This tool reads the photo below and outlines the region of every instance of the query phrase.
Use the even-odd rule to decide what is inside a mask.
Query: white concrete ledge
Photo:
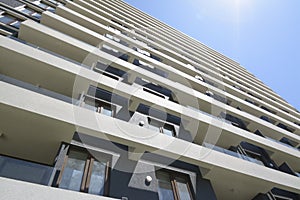
[[[0,199],[3,200],[84,200],[116,200],[115,198],[111,198],[100,196],[83,193],[74,191],[55,188],[48,186],[40,185],[11,179],[0,177]]]

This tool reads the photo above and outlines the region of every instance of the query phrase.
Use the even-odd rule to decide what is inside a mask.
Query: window
[[[148,51],[140,49],[141,48],[133,47],[134,50],[140,53],[149,57],[152,55],[148,52]]]
[[[161,131],[160,127],[161,127],[163,123],[159,121],[149,118],[148,117],[149,129],[159,132]]]
[[[165,123],[162,121],[156,120],[152,118],[148,117],[148,119],[149,129],[159,132],[166,134],[164,135],[172,136],[172,137],[176,136],[174,126],[170,124]]]
[[[168,75],[168,73],[152,65],[141,60],[135,59],[134,58],[133,64],[147,70],[152,72],[158,75],[166,78]]]
[[[275,195],[273,195],[275,199],[276,200],[293,200],[293,199],[286,197]]]
[[[144,55],[152,58],[160,62],[161,62],[161,58],[157,57],[159,56],[154,55],[147,51],[139,48],[137,47],[133,47],[133,51],[134,50]]]
[[[97,111],[98,112],[108,116],[113,116],[113,111],[110,105],[108,104],[102,103],[102,104],[98,106]]]
[[[284,137],[279,140],[280,142],[285,144],[289,147],[294,147],[298,145],[298,143],[292,140],[285,137]]]
[[[121,77],[122,81],[123,79],[127,80],[128,78],[128,74],[124,71],[120,69],[110,66],[110,65],[100,61],[99,60],[93,68],[93,70],[99,73],[114,79],[117,80],[119,80]]]
[[[162,133],[163,133],[170,136],[175,136],[175,134],[174,127],[172,125],[168,124],[164,124],[164,126],[160,129],[162,129]]]
[[[16,28],[20,28],[21,22],[20,21],[16,21],[10,24],[10,25]]]
[[[247,92],[249,93],[246,93],[260,100],[262,100],[262,99],[256,96],[251,93]],[[242,85],[241,82],[240,84]],[[238,81],[238,83],[239,83],[239,82]]]
[[[35,12],[35,11],[29,8],[24,8],[26,7],[23,8],[20,10],[21,12],[26,14],[29,15],[30,15]]]
[[[129,45],[124,41],[112,35],[107,33],[106,35],[105,33],[105,37],[106,37],[111,40],[121,44],[128,47]]]
[[[294,193],[292,192],[277,188],[273,188],[270,193],[269,191],[268,193],[271,197],[272,195],[272,199],[277,200],[298,200],[299,198],[299,194]]]
[[[58,5],[63,5],[63,4],[55,0],[47,0],[53,4]]]
[[[109,173],[110,164],[109,159],[107,155],[99,155],[99,153],[95,153],[97,156],[97,160],[89,153],[84,149],[77,147],[72,146],[67,154],[64,163],[57,180],[56,186],[60,188],[76,191],[86,192],[87,193],[99,195],[108,195]]]
[[[264,166],[264,164],[262,160],[262,156],[259,154],[255,152],[250,151],[246,149],[243,150],[245,151],[247,156],[255,160],[251,160],[249,161],[254,162],[256,163]]]
[[[51,12],[54,12],[55,11],[55,7],[54,9],[53,7],[41,2],[40,0],[32,2],[39,7],[45,10],[47,10]]]
[[[195,75],[195,77],[196,79],[201,81],[204,82],[205,82],[205,81],[202,76],[198,75]]]
[[[231,103],[229,100],[227,100],[225,95],[220,95],[216,94],[211,91],[207,90],[205,93],[206,95],[211,97],[216,100],[228,105]]]
[[[232,125],[248,131],[250,131],[247,128],[247,124],[250,124],[246,122],[239,118],[229,114],[222,112],[221,111],[220,117],[225,119],[229,121],[229,123],[230,121]]]
[[[4,23],[5,24],[9,24],[15,21],[17,19],[13,17],[8,15],[2,15],[4,16],[0,16],[0,22]]]
[[[4,23],[5,24],[9,25],[13,27],[18,28],[20,27],[21,21],[16,18],[13,16],[7,14],[3,14],[1,15],[0,16],[0,22]]]
[[[113,48],[109,46],[104,44],[101,49],[103,51],[111,55],[119,58],[125,61],[128,61],[129,57],[127,54],[124,54],[118,50]]]
[[[150,93],[165,99],[167,99],[175,102],[175,100],[173,98],[173,92],[167,88],[166,88],[148,80],[143,78],[138,77],[135,79],[135,83],[139,84],[139,85],[143,86],[143,90]]]
[[[300,126],[300,123],[296,122],[293,123],[295,124],[299,126]]]
[[[158,191],[159,199],[162,200],[192,200],[193,198],[192,188],[189,186],[191,185],[188,176],[184,176],[183,174],[173,173],[169,173],[165,171],[157,171],[156,175],[158,183]]]
[[[26,7],[25,7],[20,10],[20,11],[25,14],[29,15],[37,19],[40,19],[41,18],[41,14],[38,13],[34,10],[30,8]]]
[[[262,116],[259,118],[270,123],[275,124],[276,121],[272,119],[269,117],[262,115],[264,116]]]
[[[277,126],[283,129],[293,133],[295,130],[281,123],[280,123],[278,124],[277,125]]]
[[[37,13],[33,13],[31,16],[36,18],[39,19],[41,18],[41,14]]]
[[[269,109],[264,106],[261,106],[261,108],[273,114],[276,114],[276,112]]]
[[[88,107],[92,106],[93,107],[92,109],[99,113],[109,116],[114,116],[114,106],[110,104],[100,100],[101,99],[96,99],[90,96],[86,95],[85,98],[84,103],[85,101],[86,107],[90,108]]]
[[[118,104],[125,101],[125,99],[124,98],[118,95],[111,93],[111,92],[91,85],[88,90],[86,95],[83,95],[81,98],[82,103],[81,105],[86,108],[105,115],[113,117],[115,116],[117,110],[117,106],[121,104]]]
[[[258,106],[260,105],[251,100],[247,99],[245,99],[245,101],[254,105]]]

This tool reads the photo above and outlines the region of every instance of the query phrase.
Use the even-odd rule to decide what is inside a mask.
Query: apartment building
[[[172,200],[217,200],[300,200],[300,113],[238,63],[171,27],[120,0],[0,0],[0,115],[0,199],[13,200],[21,199],[70,200],[78,199],[99,200],[121,199],[126,200]]]

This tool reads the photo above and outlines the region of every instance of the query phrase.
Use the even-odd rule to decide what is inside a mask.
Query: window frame
[[[161,169],[163,170],[158,170],[158,172],[167,173],[169,176],[169,181],[170,181],[173,194],[174,200],[180,200],[180,195],[176,178],[180,178],[184,180],[188,190],[189,195],[191,199],[191,200],[195,200],[195,193],[194,193],[191,180],[188,174],[184,174],[182,173],[169,170],[165,169]],[[157,183],[159,179],[156,173],[156,175]]]
[[[70,145],[66,155],[65,154],[64,160],[57,179],[53,185],[59,188],[60,184],[61,184],[63,175],[68,162],[69,156],[70,151],[73,150],[83,152],[87,154],[87,157],[85,161],[85,165],[84,167],[83,174],[80,185],[80,191],[78,192],[83,192],[89,194],[96,195],[98,194],[89,193],[88,191],[90,186],[93,166],[93,162],[98,161],[91,154],[88,150],[82,147],[77,146],[73,145]],[[112,160],[111,156],[102,152],[97,152],[97,154],[103,155],[103,157],[106,161],[105,171],[103,195],[98,195],[99,196],[108,196],[109,194],[110,178],[111,170],[111,166]]]
[[[86,104],[90,106],[95,107],[95,111],[98,113],[105,115],[103,112],[104,109],[109,107],[112,113],[110,117],[115,117],[116,113],[116,105],[115,105],[111,103],[96,97],[94,97],[90,95],[86,94],[85,96],[84,94],[84,101],[83,99],[84,104]],[[86,102],[87,100],[94,103],[94,105],[90,105],[90,104]],[[108,116],[107,114],[106,116]]]
[[[19,25],[22,21],[22,20],[15,16],[9,13],[9,12],[4,11],[0,13],[0,18],[8,18],[12,19],[7,23],[8,22],[4,22],[0,21],[0,23],[1,23],[7,26],[17,29],[19,29],[19,26],[14,25],[19,23]]]
[[[115,115],[115,110],[113,106],[113,105],[103,102],[101,102],[97,108],[96,112],[100,113],[107,116],[110,116],[103,113],[105,113],[105,109],[108,110],[112,111],[111,112],[111,113],[110,117],[114,117]]]
[[[174,125],[175,124],[168,123],[165,121],[164,121],[151,117],[148,116],[147,118],[148,120],[148,124],[149,126],[153,126],[159,129],[159,132],[164,134],[165,135],[171,136],[167,134],[164,132],[164,128],[165,129],[171,130],[172,128],[172,132],[173,132],[171,137],[176,137],[177,135],[176,136],[176,131]],[[152,123],[151,125],[151,121],[153,121],[160,125],[158,127],[153,125]],[[152,130],[154,129],[149,128]],[[171,129],[168,129],[169,128]]]
[[[268,166],[265,162],[263,158],[263,155],[259,153],[252,151],[248,149],[243,148],[243,149],[246,154],[246,156],[247,156],[258,161],[259,162],[261,162],[263,166]]]

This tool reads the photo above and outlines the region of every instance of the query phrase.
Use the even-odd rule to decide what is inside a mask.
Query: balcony
[[[277,188],[273,188],[272,190],[265,194],[261,194],[261,193],[255,196],[252,200],[298,200],[300,199],[300,195],[295,193],[284,190]]]
[[[266,116],[263,115],[259,118],[261,119],[268,122],[272,124],[275,124],[276,122],[277,121],[273,120],[270,118]]]
[[[86,94],[82,93],[78,104],[83,107],[88,109],[108,116],[113,117],[120,118],[116,116],[118,112],[119,112],[122,107],[127,106],[128,100],[125,98],[121,96],[112,93],[108,91],[94,86],[90,86]]]
[[[221,111],[220,117],[223,118],[228,121],[231,122],[232,125],[240,128],[244,130],[249,131],[247,128],[246,123],[242,120],[239,118],[229,114],[222,112]]]
[[[281,123],[280,123],[278,124],[277,125],[277,126],[292,133],[295,131],[295,130]]]
[[[135,81],[136,84],[143,86],[143,90],[150,93],[160,97],[164,99],[166,99],[175,102],[175,100],[173,98],[173,92],[170,90],[155,83],[149,81],[145,79],[137,77]]]
[[[107,33],[106,35],[105,33],[105,37],[106,37],[111,40],[121,44],[127,47],[130,45],[126,42],[122,40],[117,37]]]
[[[158,75],[166,78],[168,75],[168,73],[154,66],[152,66],[152,65],[140,60],[136,59],[134,59],[133,64],[149,71],[154,73]]]
[[[100,173],[99,169],[107,163],[106,162],[90,158],[90,162],[93,163],[93,168],[89,167],[92,170],[89,181],[90,187],[89,191],[81,190],[75,190],[73,186],[76,186],[76,181],[80,181],[80,174],[81,176],[78,166],[82,166],[82,160],[75,159],[82,154],[87,154],[87,150],[77,147],[70,147],[66,144],[63,144],[56,159],[56,164],[50,166],[1,155],[0,156],[0,184],[1,186],[0,191],[2,195],[3,193],[1,189],[5,188],[5,195],[7,200],[14,199],[47,199],[51,200],[60,199],[88,199],[92,200],[101,199],[110,199],[112,198],[103,197],[104,194],[94,189],[101,188],[99,177],[103,174],[103,169]],[[64,155],[69,148],[73,151],[77,151],[80,153],[69,153],[68,157],[68,164],[62,161],[67,158],[64,158]],[[61,179],[61,185],[57,186],[56,184],[59,178],[58,174],[62,173],[63,171],[65,175]],[[62,162],[63,164],[68,166],[61,167]],[[11,193],[11,195],[7,194]]]
[[[92,67],[92,70],[96,72],[111,78],[120,81],[127,82],[128,80],[128,76],[127,72],[126,72],[122,70],[109,65],[109,64],[99,61]]]
[[[157,61],[161,62],[163,60],[157,56],[156,56],[145,50],[135,47],[133,47],[133,51],[134,50],[140,53],[141,54],[142,54],[148,57],[152,58]]]
[[[224,148],[207,143],[205,143],[202,145],[213,150],[224,153],[228,155],[248,161],[259,165],[268,167],[291,175],[300,177],[300,173],[293,171],[287,163],[283,163],[282,165],[278,167],[274,161],[270,159],[269,155],[261,148],[254,145],[248,143],[242,142],[241,144],[236,147],[231,147],[228,149],[224,149]]]
[[[9,178],[22,181],[44,185],[50,185],[52,175],[53,167],[22,160],[0,155],[0,176],[2,177]]]
[[[222,95],[216,94],[210,91],[206,91],[205,93],[206,95],[211,97],[216,100],[225,104],[229,105],[230,103],[226,98],[226,96]]]
[[[213,144],[204,143],[204,146],[208,148],[210,148],[214,150],[219,152],[224,153],[231,156],[245,160],[256,164],[264,166],[264,164],[260,161],[256,159],[249,157],[249,156],[238,153],[231,150],[225,149],[224,148],[212,145]]]
[[[102,51],[114,56],[119,58],[125,61],[128,61],[129,57],[128,55],[120,51],[109,46],[105,44],[104,44],[101,49]]]
[[[298,148],[294,147],[291,145],[281,141],[276,140],[272,138],[265,136],[264,137],[269,140],[270,140],[285,146],[293,149],[296,150],[300,151]]]

